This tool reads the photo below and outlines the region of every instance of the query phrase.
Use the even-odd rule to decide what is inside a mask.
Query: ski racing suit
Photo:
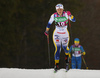
[[[82,60],[81,56],[82,54],[81,53],[85,52],[82,46],[81,45],[75,46],[75,44],[71,46],[69,52],[70,54],[72,51],[72,57],[71,61],[72,65],[72,69],[76,69],[77,66],[77,69],[81,69]]]
[[[66,54],[68,57],[68,52],[69,50],[68,45],[70,37],[69,38],[69,33],[67,29],[68,23],[68,19],[72,21],[73,22],[75,22],[76,21],[74,16],[73,15],[69,16],[68,15],[64,10],[62,16],[60,16],[57,12],[51,15],[51,19],[50,17],[47,27],[48,28],[50,28],[50,26],[53,22],[54,20],[55,22],[55,29],[53,33],[53,41],[55,48],[54,59],[55,57],[55,64],[58,63],[59,63],[60,56],[61,46],[61,44],[65,52],[65,56]]]

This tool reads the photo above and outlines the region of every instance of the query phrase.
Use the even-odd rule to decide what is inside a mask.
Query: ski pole
[[[72,32],[71,27],[71,25],[70,20],[68,19],[70,30],[71,40],[73,44]]]
[[[49,41],[49,35],[47,35],[47,39],[48,45],[48,55],[49,59],[48,57],[49,61],[49,68],[50,66],[50,52]]]
[[[82,58],[85,65],[86,69],[88,69],[88,67],[84,58],[82,54]]]
[[[73,44],[72,31],[71,31],[71,24],[69,18],[68,18],[69,27],[70,27],[70,35],[71,35],[71,41]],[[69,69],[71,68],[71,59],[69,59]],[[68,16],[69,17],[69,16]]]

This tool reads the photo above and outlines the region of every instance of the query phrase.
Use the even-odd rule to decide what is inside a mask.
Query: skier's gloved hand
[[[71,14],[71,12],[69,11],[67,11],[67,15],[70,16]]]
[[[71,19],[73,19],[75,17],[72,15],[70,15]]]
[[[85,55],[86,53],[87,52],[83,52],[82,55]]]
[[[50,32],[46,31],[44,33],[46,36],[50,34],[48,33]]]

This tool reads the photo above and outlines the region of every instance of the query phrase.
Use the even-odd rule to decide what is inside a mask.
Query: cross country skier
[[[72,69],[76,69],[77,66],[77,69],[81,69],[81,66],[82,60],[81,56],[86,54],[86,53],[81,45],[79,45],[79,41],[80,42],[78,38],[75,38],[74,40],[74,44],[70,47],[69,54],[69,58],[71,58],[72,68]],[[72,53],[72,59],[71,56],[71,51]]]
[[[65,12],[64,10],[63,12],[64,8],[62,4],[57,4],[55,7],[57,12],[52,14],[49,20],[48,24],[46,28],[45,35],[48,35],[49,34],[49,30],[50,26],[53,22],[54,20],[55,22],[55,29],[53,33],[53,40],[55,48],[54,59],[55,57],[55,65],[54,69],[56,72],[59,68],[59,62],[60,56],[61,46],[61,44],[65,52],[65,56],[66,66],[66,70],[68,70],[68,58],[69,52],[68,54],[69,49],[68,46],[69,40],[70,36],[69,38],[69,33],[67,29],[68,23],[68,19],[72,21],[73,22],[75,22],[76,21],[74,16],[72,15],[71,15],[70,11]]]

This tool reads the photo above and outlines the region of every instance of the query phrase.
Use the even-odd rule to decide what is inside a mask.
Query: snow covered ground
[[[55,74],[53,69],[17,69],[9,68],[11,69],[7,68],[0,68],[0,78],[100,78],[100,70],[83,70],[71,69],[67,72],[65,72],[65,69],[61,69],[56,73]]]

